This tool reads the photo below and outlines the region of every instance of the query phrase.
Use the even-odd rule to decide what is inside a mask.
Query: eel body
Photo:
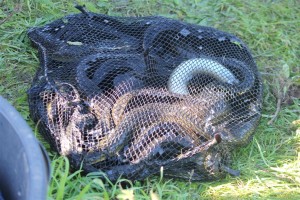
[[[190,59],[181,63],[172,73],[169,79],[168,84],[168,88],[170,92],[184,95],[189,94],[188,87],[188,82],[197,74],[205,74],[210,75],[219,80],[226,83],[231,84],[238,84],[239,80],[235,77],[233,73],[225,67],[219,63],[210,59],[204,58],[196,58],[194,59]]]

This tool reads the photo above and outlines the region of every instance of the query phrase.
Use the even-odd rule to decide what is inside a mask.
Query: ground
[[[252,52],[262,76],[264,85],[264,95],[263,114],[253,140],[250,144],[233,152],[233,168],[241,171],[241,175],[237,177],[228,176],[222,180],[210,182],[197,182],[193,183],[169,179],[162,177],[152,177],[142,182],[129,182],[131,189],[122,189],[118,183],[103,182],[99,178],[100,174],[96,173],[85,176],[78,171],[70,174],[68,160],[49,150],[49,145],[43,141],[50,154],[52,171],[48,194],[48,199],[167,199],[300,199],[300,68],[299,64],[300,50],[300,3],[296,0],[254,0],[249,2],[238,0],[168,1],[145,1],[111,0],[95,1],[76,1],[80,4],[85,4],[90,11],[119,16],[136,16],[161,15],[205,26],[211,26],[238,36],[248,45]],[[8,99],[22,115],[30,125],[38,138],[42,140],[29,116],[26,92],[30,85],[38,66],[37,50],[32,47],[27,37],[26,32],[29,27],[43,25],[70,13],[79,12],[74,7],[74,2],[65,0],[61,1],[35,0],[14,1],[0,0],[0,95]]]

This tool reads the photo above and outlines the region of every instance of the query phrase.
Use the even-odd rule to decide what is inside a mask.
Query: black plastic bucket
[[[48,184],[50,176],[50,168],[48,155],[42,146],[35,137],[32,131],[20,114],[6,100],[0,96],[0,191],[6,200],[12,199],[17,200],[35,200],[46,199]]]

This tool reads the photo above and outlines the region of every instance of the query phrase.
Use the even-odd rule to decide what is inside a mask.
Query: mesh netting
[[[139,180],[158,173],[163,165],[164,175],[192,180],[207,180],[221,177],[228,172],[236,175],[236,171],[229,168],[231,150],[249,142],[260,117],[262,98],[262,86],[256,65],[247,46],[235,36],[212,28],[200,26],[162,17],[115,17],[87,12],[80,6],[81,13],[67,16],[44,26],[30,29],[28,33],[29,37],[38,48],[41,64],[28,94],[31,116],[38,125],[40,132],[45,136],[56,151],[69,157],[74,168],[79,168],[81,164],[86,172],[103,170],[111,180],[116,180],[121,174],[124,178]]]

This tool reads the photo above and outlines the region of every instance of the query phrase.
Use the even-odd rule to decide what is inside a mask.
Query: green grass
[[[233,168],[241,170],[241,177],[232,177],[228,176],[222,180],[210,182],[199,182],[193,183],[168,179],[162,176],[149,178],[143,182],[129,182],[132,187],[128,190],[122,189],[119,183],[113,184],[108,181],[100,181],[103,174],[95,173],[84,176],[78,171],[74,173],[69,173],[69,163],[67,159],[59,156],[49,150],[49,145],[43,142],[50,153],[52,161],[52,171],[48,194],[48,199],[124,199],[128,198],[143,199],[264,199],[300,199],[300,122],[296,123],[300,118],[300,102],[299,98],[300,72],[299,60],[300,54],[300,3],[296,0],[254,0],[246,3],[241,0],[182,1],[178,0],[155,3],[151,1],[137,1],[133,2],[125,0],[115,1],[76,1],[81,4],[85,3],[89,11],[120,16],[134,16],[161,15],[197,24],[214,27],[235,34],[246,42],[253,53],[263,77],[264,88],[264,103],[263,116],[258,127],[253,141],[247,146],[233,152]],[[19,2],[0,0],[0,94],[10,101],[35,130],[35,126],[29,117],[26,91],[30,86],[31,82],[38,67],[37,50],[32,47],[25,33],[29,27],[43,25],[67,14],[77,12],[72,1],[25,0]],[[269,123],[278,107],[279,112],[273,123]],[[279,99],[281,106],[276,106]],[[37,137],[42,140],[38,133]]]

